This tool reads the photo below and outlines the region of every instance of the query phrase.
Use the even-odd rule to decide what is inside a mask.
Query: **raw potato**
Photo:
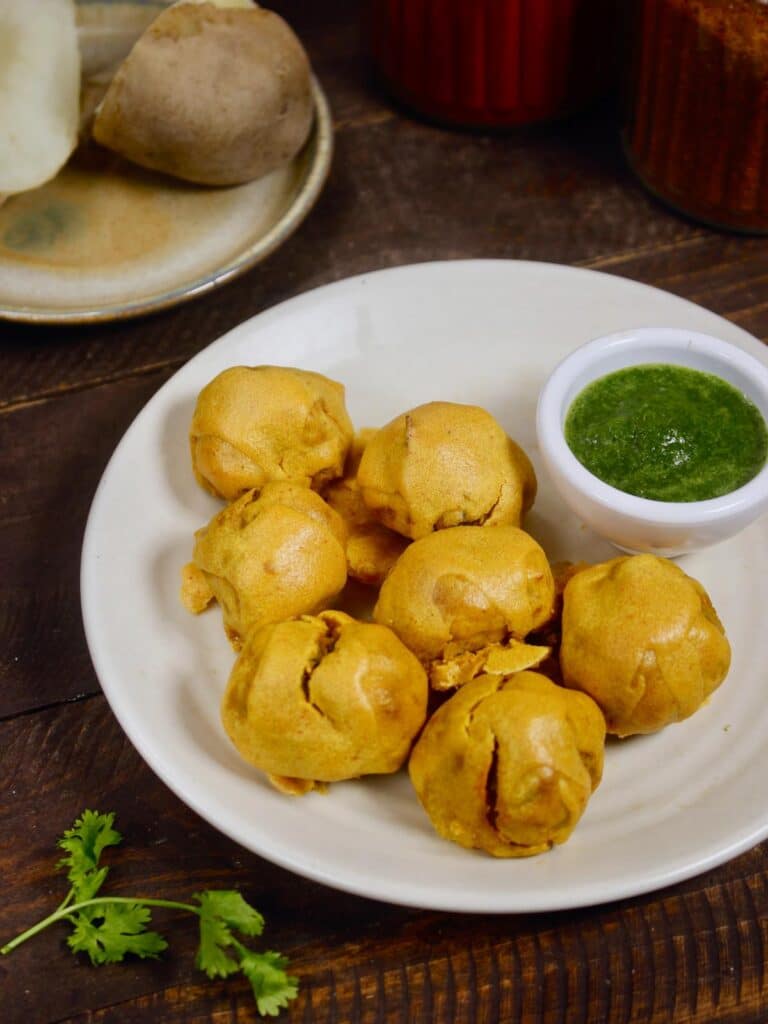
[[[312,125],[313,105],[309,62],[302,46],[288,25],[278,15],[257,6],[221,7],[211,3],[182,3],[162,12],[140,38],[116,73],[93,122],[93,136],[98,142],[137,164],[203,185],[233,185],[257,179],[292,159],[305,143]]]
[[[75,23],[74,0],[4,0],[0,5],[0,168],[0,194],[11,194],[36,188],[56,176],[76,146],[79,117],[80,62]]]
[[[144,31],[164,9],[165,5],[161,3],[111,2],[81,2],[76,5],[77,36],[81,60],[80,118],[79,133],[83,143],[90,139],[94,117],[120,64],[128,55],[132,47]]]

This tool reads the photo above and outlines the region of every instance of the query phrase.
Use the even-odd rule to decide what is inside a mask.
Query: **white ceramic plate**
[[[548,264],[504,261],[464,261],[410,266],[352,278],[302,295],[248,321],[202,352],[173,377],[138,416],[114,454],[93,502],[82,555],[82,601],[88,644],[104,691],[124,730],[154,771],[196,812],[244,846],[304,876],[369,897],[426,908],[483,912],[541,911],[591,904],[637,894],[692,876],[745,850],[768,834],[768,712],[764,677],[768,646],[762,611],[768,604],[768,517],[715,549],[689,556],[680,563],[709,589],[735,650],[730,676],[708,704],[692,718],[652,736],[609,744],[603,781],[569,843],[535,859],[498,861],[438,839],[417,802],[406,775],[337,784],[325,795],[282,797],[239,758],[220,726],[218,706],[233,659],[215,609],[195,620],[178,601],[179,571],[190,555],[192,533],[220,507],[192,481],[186,434],[197,392],[219,371],[234,364],[278,363],[322,371],[346,384],[350,413],[357,426],[381,424],[408,407],[435,398],[485,405],[532,455],[541,479],[539,497],[527,525],[552,558],[606,559],[615,553],[563,510],[540,466],[534,432],[535,401],[543,380],[565,354],[592,337],[639,325],[672,325],[720,335],[767,361],[763,345],[730,323],[677,297],[618,277]]]

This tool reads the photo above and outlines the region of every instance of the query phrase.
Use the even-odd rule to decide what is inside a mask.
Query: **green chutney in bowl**
[[[559,495],[584,524],[622,550],[674,557],[724,541],[747,526],[768,508],[768,353],[757,343],[744,347],[685,328],[661,326],[633,328],[592,340],[570,353],[547,378],[537,404],[537,437],[544,464]]]
[[[734,386],[717,375],[681,365],[667,364],[642,364],[618,370],[591,382],[576,396],[567,413],[564,430],[566,442],[580,463],[601,480],[623,492],[656,501],[687,502],[709,500],[736,490],[758,475],[768,456],[768,427],[758,408]]]

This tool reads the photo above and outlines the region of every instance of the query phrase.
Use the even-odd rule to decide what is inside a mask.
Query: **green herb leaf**
[[[73,951],[86,953],[94,965],[121,962],[128,953],[143,958],[155,958],[167,947],[167,943],[158,933],[145,929],[152,917],[148,908],[139,904],[108,903],[74,915],[74,929],[67,943]]]
[[[235,890],[209,890],[194,895],[196,904],[146,897],[135,899],[118,896],[96,897],[108,874],[108,867],[98,865],[104,848],[120,844],[122,836],[113,828],[114,815],[86,810],[57,843],[66,853],[58,865],[66,868],[71,887],[67,896],[56,910],[0,947],[0,955],[8,955],[19,946],[56,922],[68,921],[73,930],[67,941],[72,952],[86,954],[94,965],[119,962],[130,954],[143,958],[155,958],[168,947],[165,938],[147,927],[151,920],[150,906],[198,915],[200,926],[200,942],[195,964],[211,978],[224,978],[241,971],[249,979],[260,1015],[275,1016],[298,994],[298,980],[286,974],[287,959],[275,952],[256,952],[243,945],[234,933],[249,937],[261,936],[264,928],[263,916]]]
[[[94,898],[100,889],[109,872],[109,868],[105,866],[96,870],[84,872],[77,882],[73,884],[73,897],[75,901],[82,902]]]
[[[65,855],[58,864],[67,869],[67,876],[74,891],[74,897],[77,902],[93,898],[100,888],[108,873],[108,868],[98,868],[101,853],[106,847],[118,845],[123,838],[113,827],[115,813],[103,814],[87,809],[64,834],[58,842],[59,847],[65,851]]]
[[[238,891],[226,890],[208,890],[202,893],[195,894],[194,898],[200,903],[202,911],[207,915],[217,917],[224,921],[228,926],[248,936],[261,936],[264,926],[264,917],[246,901]]]
[[[200,904],[199,916],[200,922],[200,943],[196,957],[196,966],[207,974],[209,978],[223,978],[239,971],[239,963],[230,957],[225,950],[233,945],[234,940],[229,926],[217,915],[214,904],[207,897],[207,892],[196,896]]]
[[[250,982],[259,1013],[268,1016],[275,1016],[298,994],[298,980],[285,972],[288,963],[287,958],[273,951],[259,953],[248,950],[241,958],[241,969]]]

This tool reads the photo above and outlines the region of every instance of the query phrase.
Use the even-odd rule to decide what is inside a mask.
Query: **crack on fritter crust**
[[[498,805],[499,796],[498,789],[499,763],[499,744],[497,736],[494,734],[489,766],[486,778],[485,797],[485,814],[489,825],[497,835],[500,835],[498,825],[499,810]]]

